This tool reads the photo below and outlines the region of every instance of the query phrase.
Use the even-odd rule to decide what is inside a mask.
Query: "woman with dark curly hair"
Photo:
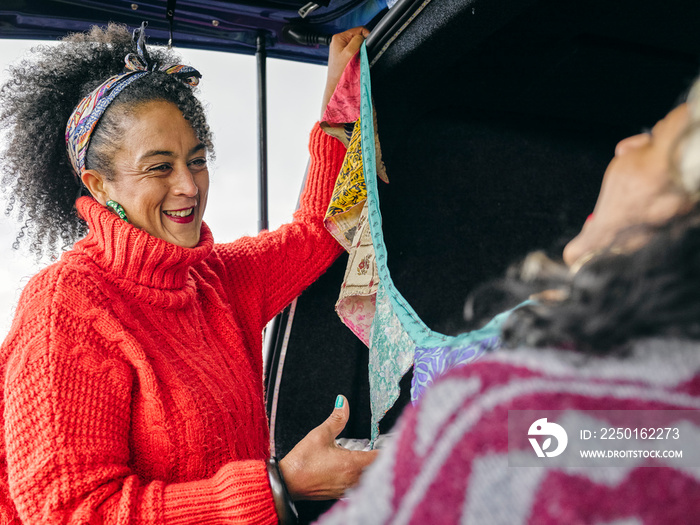
[[[568,268],[534,253],[501,281],[485,285],[468,303],[467,314],[485,313],[483,303],[489,299],[509,297],[515,305],[537,291],[533,301],[511,313],[502,331],[507,349],[488,354],[474,363],[454,369],[429,387],[418,405],[407,408],[396,425],[396,435],[361,480],[359,486],[319,521],[324,525],[420,523],[509,525],[526,523],[547,525],[608,523],[696,525],[700,511],[700,201],[700,84],[698,80],[687,102],[674,109],[650,131],[621,141],[606,171],[594,213],[563,252]]]
[[[68,37],[57,46],[37,48],[35,59],[22,61],[0,91],[0,123],[11,139],[3,157],[3,188],[9,189],[11,206],[18,210],[36,253],[46,253],[76,243],[61,259],[36,275],[23,290],[12,327],[0,350],[4,375],[2,461],[0,465],[0,523],[273,523],[293,519],[293,499],[337,499],[375,455],[338,448],[334,439],[347,421],[349,407],[341,395],[330,418],[311,432],[279,463],[269,457],[269,438],[263,399],[261,333],[267,322],[329,266],[341,251],[321,223],[345,152],[341,143],[315,127],[310,140],[312,163],[294,222],[277,230],[228,244],[216,244],[203,219],[209,186],[207,158],[214,151],[204,112],[193,91],[201,75],[163,50],[146,49],[144,26],[133,36],[124,27],[112,25]],[[330,50],[326,103],[344,67],[360,45],[367,30],[358,27],[335,36]]]

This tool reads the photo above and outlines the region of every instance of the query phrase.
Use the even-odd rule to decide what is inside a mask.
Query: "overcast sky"
[[[211,184],[207,209],[203,218],[211,228],[217,242],[231,241],[243,235],[254,235],[257,231],[258,212],[257,181],[257,78],[255,57],[216,52],[178,49],[185,64],[195,66],[203,75],[200,85],[200,96],[208,111],[209,122],[214,134],[216,160],[210,167]],[[270,227],[274,228],[290,220],[297,200],[308,159],[308,136],[314,122],[318,119],[326,72],[325,67],[273,59],[267,59],[268,92],[268,137],[269,203]],[[3,261],[0,265],[0,341],[7,333],[21,289],[31,276],[48,262],[37,263],[24,249],[16,251],[11,248],[17,232],[17,223],[0,213],[0,251]],[[36,42],[0,39],[0,84],[7,79],[7,66],[25,54]],[[5,209],[4,198],[1,209]]]

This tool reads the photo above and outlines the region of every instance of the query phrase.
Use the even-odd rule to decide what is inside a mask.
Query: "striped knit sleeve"
[[[294,221],[271,232],[263,232],[256,237],[245,237],[231,244],[217,245],[217,250],[228,269],[233,300],[246,302],[240,307],[246,310],[247,318],[263,326],[323,273],[343,250],[324,227],[323,221],[346,150],[340,141],[324,133],[317,123],[311,134],[309,146],[311,161],[304,190],[301,196],[299,209],[294,215]]]
[[[397,424],[397,436],[363,475],[358,487],[317,522],[323,525],[406,523],[487,523],[491,525],[585,523],[695,524],[700,513],[700,471],[691,458],[680,461],[641,453],[641,449],[660,447],[653,441],[600,441],[589,446],[636,454],[629,461],[563,465],[538,458],[528,438],[527,426],[509,441],[514,416],[526,411],[528,425],[543,416],[559,413],[559,422],[571,431],[579,423],[593,429],[630,426],[635,419],[629,417],[630,411],[661,411],[690,437],[698,434],[696,411],[700,405],[700,357],[696,342],[650,341],[638,343],[633,354],[627,357],[583,357],[560,349],[522,349],[498,352],[468,366],[457,368],[429,387],[418,405],[407,407]],[[537,462],[536,466],[518,466],[524,458]],[[571,444],[577,433],[569,435],[569,447],[577,451]]]

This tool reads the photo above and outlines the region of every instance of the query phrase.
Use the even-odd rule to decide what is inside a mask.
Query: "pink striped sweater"
[[[418,406],[407,409],[398,423],[398,436],[364,475],[358,488],[320,519],[321,525],[376,524],[572,525],[595,524],[656,525],[690,525],[700,523],[700,417],[700,343],[651,338],[637,343],[630,357],[587,357],[566,350],[524,349],[497,352],[448,374],[430,388]],[[535,454],[525,439],[523,449],[508,444],[508,410],[565,411],[567,423],[589,421],[593,410],[685,410],[674,423],[686,437],[683,461],[636,459],[612,466],[554,466],[544,457],[538,467],[508,466],[516,454]],[[599,427],[618,426],[614,419],[598,421]],[[602,441],[603,448],[613,443]]]

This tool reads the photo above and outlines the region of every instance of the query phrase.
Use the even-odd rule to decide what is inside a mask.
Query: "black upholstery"
[[[430,327],[448,334],[459,330],[464,300],[474,285],[502,274],[507,265],[535,248],[544,248],[559,254],[564,241],[575,233],[593,207],[604,170],[612,156],[616,142],[663,117],[698,72],[700,1],[672,0],[660,4],[647,0],[526,1],[490,0],[467,2],[433,0],[416,20],[379,59],[372,70],[378,128],[390,185],[380,184],[380,196],[390,268],[396,285]],[[277,421],[278,454],[283,455],[310,429],[329,415],[336,392],[349,397],[353,416],[347,432],[353,437],[368,437],[367,349],[342,325],[333,311],[345,265],[345,257],[300,298],[283,377]],[[304,506],[305,521],[321,508]]]

